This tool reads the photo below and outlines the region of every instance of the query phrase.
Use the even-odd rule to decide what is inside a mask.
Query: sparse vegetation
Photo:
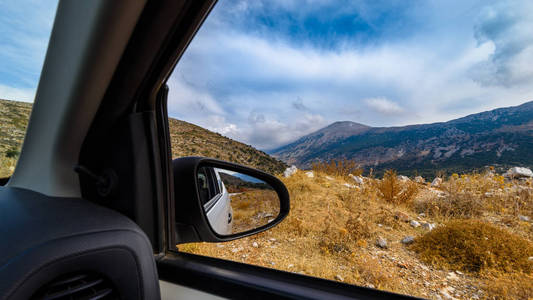
[[[0,99],[0,178],[8,177],[13,173],[19,153],[26,130],[28,120],[32,105],[31,103],[27,103],[15,101],[3,100]]]
[[[533,262],[527,259],[533,256],[533,243],[519,236],[485,222],[474,220],[456,220],[425,234],[416,240],[412,249],[417,252],[422,260],[437,267],[453,270],[458,270],[475,273],[487,272],[506,273],[520,273],[531,274],[533,270]]]
[[[380,197],[384,199],[385,201],[396,204],[403,204],[411,202],[418,191],[418,185],[414,182],[407,180],[402,181],[402,180],[398,178],[396,171],[392,170],[387,170],[384,174],[383,179],[375,181],[375,186],[379,192]]]
[[[313,163],[312,166],[313,171],[323,173],[334,176],[342,177],[346,179],[351,174],[355,176],[359,176],[363,173],[363,169],[353,160],[343,159],[337,160],[331,160],[327,162],[321,162]]]
[[[280,212],[279,200],[275,191],[267,189],[250,189],[231,196],[231,205],[233,208],[233,232],[237,233],[260,227],[273,220]]]
[[[177,246],[183,251],[269,267],[334,280],[428,298],[444,298],[444,292],[456,298],[503,299],[529,299],[533,286],[531,271],[532,263],[530,250],[533,234],[533,222],[523,221],[517,216],[533,217],[530,207],[533,203],[531,180],[509,181],[497,175],[479,174],[454,175],[444,179],[439,187],[416,183],[418,192],[408,201],[389,201],[378,187],[382,182],[393,183],[396,190],[404,190],[415,183],[411,180],[400,179],[392,170],[386,178],[364,178],[364,184],[358,185],[351,179],[315,171],[313,178],[300,171],[287,178],[280,177],[288,188],[291,196],[291,211],[287,219],[275,228],[257,235],[221,244],[198,243]],[[468,202],[468,197],[456,198],[456,194],[463,194],[461,184],[472,195],[477,195],[476,202]],[[467,201],[472,209],[481,201],[481,205],[474,212],[460,213]],[[447,206],[432,210],[429,204],[438,204],[444,200]],[[410,245],[401,242],[406,236],[412,236],[415,242]],[[388,242],[384,249],[376,244],[379,238]],[[430,231],[424,224],[433,224],[437,227]],[[421,225],[415,228],[409,221],[415,221]],[[417,248],[428,249],[427,253]],[[447,255],[441,257],[441,251]],[[497,191],[503,186],[502,192]]]

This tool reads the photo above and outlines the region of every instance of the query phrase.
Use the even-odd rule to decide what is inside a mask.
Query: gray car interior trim
[[[101,101],[145,4],[145,0],[123,1],[92,0],[94,1],[60,1],[58,7],[54,24],[34,104],[21,154],[15,171],[7,186],[24,188],[42,193],[49,196],[66,197],[80,197],[79,180],[72,167],[78,162],[81,146]]]

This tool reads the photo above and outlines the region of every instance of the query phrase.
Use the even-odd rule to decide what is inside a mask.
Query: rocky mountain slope
[[[270,173],[277,174],[281,173],[287,166],[286,164],[253,147],[233,140],[195,125],[182,121],[171,118],[169,118],[169,122],[172,145],[172,154],[173,158],[184,156],[202,156],[211,157],[236,163],[256,168]],[[19,154],[20,149],[25,133],[30,112],[33,104],[27,103],[0,99],[0,177],[7,176],[13,171],[15,161]]]
[[[446,122],[398,127],[371,127],[352,122],[336,122],[318,131],[305,136],[290,144],[271,151],[274,156],[290,164],[294,164],[302,168],[308,168],[315,162],[336,159],[353,159],[362,165],[367,171],[371,168],[378,172],[391,168],[408,175],[418,174],[433,175],[436,170],[451,172],[467,172],[491,165],[504,169],[514,165],[533,166],[533,100],[519,106],[502,108],[475,114]]]
[[[280,174],[288,165],[262,151],[256,149],[249,145],[241,143],[187,122],[169,118],[169,124],[171,137],[172,151],[173,158],[192,155],[199,156],[211,157],[252,167],[274,174]]]

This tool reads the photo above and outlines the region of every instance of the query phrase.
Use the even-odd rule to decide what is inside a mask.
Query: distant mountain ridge
[[[313,162],[326,161],[334,159],[354,159],[367,169],[373,168],[378,171],[391,168],[406,174],[434,174],[435,170],[441,170],[453,172],[467,172],[489,165],[495,165],[504,168],[512,165],[533,166],[533,100],[518,106],[494,109],[445,122],[397,127],[371,127],[349,121],[337,122],[301,138],[294,142],[269,152],[274,156],[290,164],[294,164],[302,168],[310,168]]]

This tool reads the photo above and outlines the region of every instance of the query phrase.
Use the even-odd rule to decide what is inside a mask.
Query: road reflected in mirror
[[[209,222],[214,231],[218,234],[223,235],[228,235],[245,232],[265,225],[274,220],[280,214],[280,201],[276,192],[269,184],[255,177],[233,171],[209,167],[201,167],[198,171],[198,184],[200,200],[201,200]]]

